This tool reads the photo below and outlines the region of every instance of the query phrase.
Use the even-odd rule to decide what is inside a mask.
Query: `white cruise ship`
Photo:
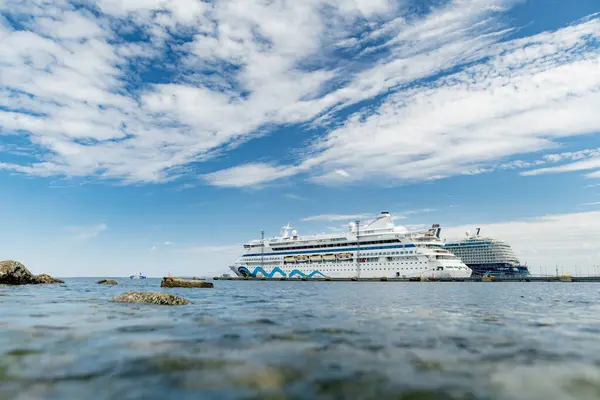
[[[511,246],[503,241],[489,237],[484,237],[480,236],[480,230],[478,227],[474,236],[470,232],[466,232],[466,237],[461,240],[449,241],[445,243],[445,247],[462,260],[468,266],[472,269],[474,276],[491,275],[530,275],[527,266],[521,265]]]
[[[461,260],[444,248],[444,244],[439,237],[440,230],[439,225],[433,225],[431,229],[425,231],[409,232],[403,227],[396,227],[389,212],[382,212],[380,216],[363,228],[354,223],[349,223],[349,232],[337,234],[301,236],[288,225],[283,228],[279,237],[265,240],[255,240],[244,244],[245,252],[230,268],[237,276],[264,277],[310,278],[315,277],[327,278],[380,278],[384,277],[427,278],[455,278],[470,277],[472,272]]]

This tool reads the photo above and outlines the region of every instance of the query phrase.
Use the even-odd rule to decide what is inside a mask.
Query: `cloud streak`
[[[102,0],[95,2],[7,0],[0,6],[7,18],[0,19],[0,74],[0,134],[12,139],[25,140],[34,159],[0,158],[0,169],[35,176],[91,177],[128,184],[165,182],[196,173],[193,164],[203,163],[232,151],[246,142],[288,126],[325,132],[291,152],[295,160],[264,150],[274,161],[249,161],[202,173],[200,182],[225,188],[262,187],[269,182],[303,176],[318,184],[345,184],[379,178],[386,184],[437,179],[454,175],[488,172],[507,158],[556,147],[560,138],[600,131],[597,109],[600,105],[600,19],[597,14],[555,31],[508,41],[513,30],[502,18],[516,1],[502,0],[453,0],[415,15],[410,1],[307,0],[302,2],[233,0],[209,3],[190,0],[151,2]]]
[[[108,226],[104,223],[100,223],[98,224],[90,225],[70,226],[66,228],[69,233],[70,239],[76,241],[85,241],[96,237],[107,230]]]

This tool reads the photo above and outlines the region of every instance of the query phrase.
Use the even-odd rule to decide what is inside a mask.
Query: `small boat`
[[[145,276],[140,273],[137,275],[130,275],[129,279],[146,279],[146,276]]]

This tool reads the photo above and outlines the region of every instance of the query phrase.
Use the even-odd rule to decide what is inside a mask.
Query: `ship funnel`
[[[480,230],[480,228],[477,228],[476,231],[476,236],[479,236]]]
[[[432,227],[433,232],[434,230],[434,234],[439,240],[440,236],[441,228],[440,229],[440,224],[433,224]]]

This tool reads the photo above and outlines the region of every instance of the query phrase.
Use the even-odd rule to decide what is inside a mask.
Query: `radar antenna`
[[[283,238],[287,238],[289,230],[294,229],[290,226],[290,222],[288,222],[286,226],[282,227],[282,229],[280,233],[280,236]]]

